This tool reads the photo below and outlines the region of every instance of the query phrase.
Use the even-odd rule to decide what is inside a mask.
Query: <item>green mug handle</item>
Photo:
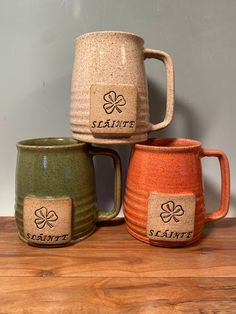
[[[96,155],[102,155],[111,157],[113,160],[115,174],[114,179],[114,205],[111,211],[106,211],[98,210],[98,221],[103,221],[110,220],[118,215],[120,211],[122,202],[122,178],[121,165],[121,161],[119,156],[114,150],[105,148],[100,148],[91,146],[89,151],[93,158]]]

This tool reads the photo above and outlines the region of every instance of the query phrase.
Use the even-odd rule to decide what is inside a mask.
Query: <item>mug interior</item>
[[[81,142],[69,137],[52,137],[48,138],[43,138],[29,139],[21,141],[17,143],[17,147],[26,148],[49,148],[56,147],[60,148],[65,147],[72,147],[84,145],[85,144]]]
[[[160,138],[156,139],[150,139],[142,143],[134,145],[138,148],[145,150],[164,150],[168,151],[179,150],[187,150],[198,149],[201,145],[200,141],[190,139],[182,138]]]

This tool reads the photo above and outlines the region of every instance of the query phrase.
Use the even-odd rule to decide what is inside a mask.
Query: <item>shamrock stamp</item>
[[[97,137],[101,137],[103,138],[107,136],[116,137],[127,137],[136,132],[137,107],[138,93],[136,86],[124,84],[111,85],[101,84],[95,84],[90,87],[90,104],[89,121],[90,131]]]
[[[176,204],[172,201],[168,201],[168,202],[162,204],[161,207],[162,211],[160,215],[163,222],[166,223],[170,222],[172,218],[177,223],[179,222],[179,218],[176,218],[184,215],[184,211],[181,205],[174,205]]]
[[[54,226],[55,221],[59,220],[58,219],[58,217],[54,210],[48,211],[49,210],[45,207],[41,207],[35,211],[35,216],[37,217],[34,221],[38,229],[43,229],[46,225],[50,227],[51,228],[55,227]]]
[[[70,197],[54,198],[40,198],[32,196],[28,196],[24,198],[23,222],[24,230],[24,238],[30,243],[41,245],[56,245],[65,243],[70,242],[72,233],[72,200]]]
[[[126,104],[126,100],[125,100],[123,95],[116,95],[116,92],[114,91],[110,91],[104,95],[103,98],[106,102],[103,106],[104,109],[107,114],[112,114],[114,110],[117,110],[118,113],[121,113],[122,111],[120,107],[125,106]]]
[[[192,239],[194,234],[195,216],[196,202],[196,198],[194,194],[171,194],[155,192],[151,192],[149,196],[148,203],[148,208],[147,223],[146,234],[148,238],[157,241],[166,241],[181,242],[188,241]]]

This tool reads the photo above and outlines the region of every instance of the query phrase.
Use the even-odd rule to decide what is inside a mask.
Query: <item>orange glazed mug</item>
[[[136,238],[140,240],[153,245],[171,247],[183,246],[188,245],[196,241],[200,238],[203,227],[205,223],[223,218],[228,213],[230,194],[230,176],[228,160],[224,152],[217,150],[211,150],[202,148],[200,142],[194,140],[177,138],[162,138],[145,141],[147,142],[136,144],[133,150],[128,171],[126,186],[124,211],[128,232]],[[221,190],[221,203],[219,209],[209,214],[205,210],[202,180],[201,157],[218,157],[220,165],[222,185]]]

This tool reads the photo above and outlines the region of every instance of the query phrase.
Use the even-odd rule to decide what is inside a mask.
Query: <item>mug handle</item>
[[[151,124],[150,122],[150,131],[154,131],[162,129],[169,125],[172,120],[173,116],[174,108],[174,72],[173,63],[171,58],[170,55],[162,51],[158,50],[148,49],[144,49],[144,59],[150,58],[154,58],[160,60],[164,63],[166,71],[167,90],[166,95],[166,112],[164,120],[162,122],[155,124]]]
[[[91,146],[89,151],[93,158],[96,155],[102,155],[111,157],[113,159],[115,175],[114,182],[114,205],[111,211],[104,211],[98,210],[98,221],[104,221],[109,220],[115,217],[119,214],[121,208],[122,200],[122,180],[121,163],[119,155],[113,150],[112,149],[100,148]]]
[[[212,221],[218,220],[224,217],[228,213],[230,198],[230,172],[228,159],[224,152],[223,151],[206,149],[202,149],[201,155],[203,155],[200,157],[217,157],[219,161],[220,165],[221,175],[221,197],[220,204],[219,208],[215,211],[211,213],[206,213],[205,219],[205,223]]]

